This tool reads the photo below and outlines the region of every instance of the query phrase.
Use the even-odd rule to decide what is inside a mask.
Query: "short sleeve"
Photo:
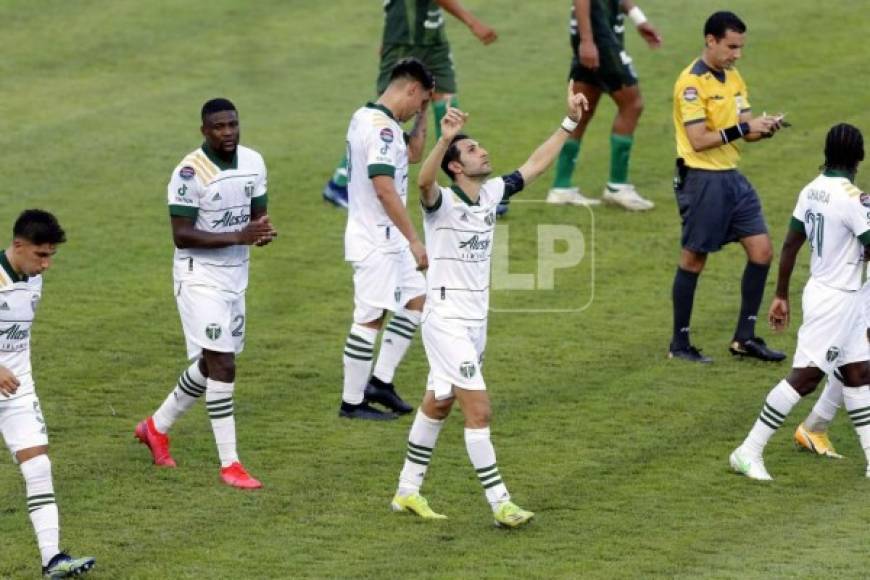
[[[403,135],[396,132],[385,120],[381,121],[376,117],[364,138],[365,150],[368,177],[371,178],[380,175],[394,177],[397,164],[397,156],[399,147],[396,142],[397,139],[403,139]]]
[[[501,176],[504,183],[504,190],[503,199],[507,199],[520,192],[524,189],[524,180],[520,170],[516,170],[508,175]]]
[[[737,102],[737,106],[739,114],[745,113],[751,111],[751,106],[748,94],[748,89],[741,75],[735,71],[739,82],[739,90],[736,98]]]
[[[684,126],[706,121],[706,116],[705,97],[702,91],[698,78],[692,75],[679,80],[675,88],[675,93],[674,97],[677,101],[680,118]]]
[[[169,211],[170,215],[176,217],[187,217],[195,220],[197,216],[201,197],[201,188],[194,166],[182,163],[173,172],[167,188]]]
[[[846,222],[849,228],[855,235],[863,245],[870,245],[870,194],[861,192],[854,187],[856,194],[850,195],[846,211]]]
[[[267,172],[265,164],[261,157],[260,162],[260,173],[254,185],[254,192],[251,199],[251,205],[252,209],[264,209],[268,206],[267,183]]]

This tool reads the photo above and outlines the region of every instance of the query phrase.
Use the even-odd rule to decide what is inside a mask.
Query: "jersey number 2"
[[[824,215],[821,213],[814,213],[808,210],[805,215],[805,222],[809,224],[810,228],[809,230],[808,239],[811,249],[816,252],[817,256],[821,259],[824,234]]]

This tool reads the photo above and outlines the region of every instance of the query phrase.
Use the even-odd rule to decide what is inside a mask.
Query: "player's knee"
[[[406,309],[416,311],[421,313],[425,304],[425,295],[420,295],[409,300],[405,306]]]
[[[214,380],[222,382],[230,383],[234,381],[236,368],[234,356],[230,353],[207,353],[205,357],[208,370],[208,377]]]
[[[454,400],[453,398],[440,400],[433,398],[429,404],[425,404],[423,410],[424,414],[429,417],[436,420],[443,420],[448,416],[451,410]]]
[[[466,410],[466,426],[469,428],[483,428],[489,426],[491,419],[491,408],[488,402],[476,404]]]

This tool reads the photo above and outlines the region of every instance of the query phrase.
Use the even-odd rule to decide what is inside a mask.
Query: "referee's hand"
[[[788,328],[790,316],[788,300],[778,297],[774,297],[768,312],[768,321],[770,326],[775,332],[780,332]]]

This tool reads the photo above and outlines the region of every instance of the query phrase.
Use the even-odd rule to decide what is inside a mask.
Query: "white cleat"
[[[580,193],[579,188],[573,187],[568,188],[554,188],[550,189],[546,199],[547,203],[561,205],[592,206],[601,204],[601,200],[589,198]]]
[[[641,197],[632,184],[616,184],[608,183],[602,195],[602,201],[606,204],[620,206],[630,211],[647,211],[654,208],[655,204],[651,201]]]
[[[774,480],[767,471],[764,464],[762,457],[753,457],[746,453],[741,448],[737,448],[731,454],[729,460],[731,466],[734,471],[755,480],[764,481]]]

